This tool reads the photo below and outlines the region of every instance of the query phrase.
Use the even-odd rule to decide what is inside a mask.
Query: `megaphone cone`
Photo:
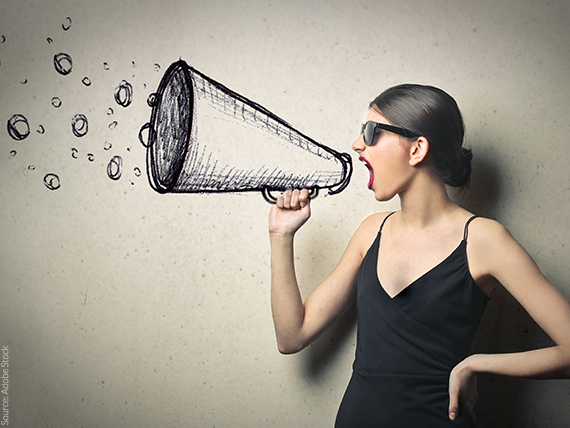
[[[260,105],[234,92],[191,67],[182,59],[170,65],[163,77],[155,94],[150,95],[148,102],[152,109],[150,121],[141,128],[139,138],[147,148],[147,173],[151,187],[161,193],[249,192],[260,191],[269,202],[274,200],[270,192],[298,188],[312,189],[314,196],[319,189],[328,189],[329,194],[336,194],[344,190],[349,183],[352,171],[352,163],[349,154],[338,152],[309,138]],[[142,135],[148,130],[147,142]]]

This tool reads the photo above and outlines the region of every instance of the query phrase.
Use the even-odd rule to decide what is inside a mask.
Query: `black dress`
[[[471,344],[488,299],[472,278],[468,268],[466,252],[468,226],[474,216],[465,225],[464,238],[458,246],[445,260],[412,283],[391,299],[377,279],[377,261],[382,227],[388,216],[382,224],[375,240],[363,260],[358,277],[357,293],[358,325],[356,356],[353,367],[353,373],[338,412],[335,428],[416,428],[473,427],[473,422],[462,408],[456,420],[451,421],[448,416],[449,397],[448,390],[449,373],[457,364],[469,355]]]

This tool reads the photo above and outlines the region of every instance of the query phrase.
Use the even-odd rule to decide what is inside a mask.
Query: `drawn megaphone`
[[[139,138],[147,148],[147,174],[151,188],[161,193],[245,192],[260,191],[268,202],[276,201],[270,192],[299,188],[308,188],[315,197],[319,189],[328,189],[329,194],[338,194],[348,186],[352,172],[352,163],[349,154],[338,152],[309,138],[260,105],[234,92],[191,67],[182,59],[170,65],[162,78],[156,93],[149,95],[148,104],[152,109],[150,121],[141,128]]]

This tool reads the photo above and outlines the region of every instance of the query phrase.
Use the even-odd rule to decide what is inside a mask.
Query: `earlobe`
[[[426,157],[429,151],[429,142],[424,136],[419,137],[411,143],[410,152],[410,158],[409,162],[411,166],[416,166],[422,162]]]

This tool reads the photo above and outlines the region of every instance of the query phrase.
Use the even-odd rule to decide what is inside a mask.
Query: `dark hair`
[[[455,187],[461,187],[468,183],[470,178],[472,153],[470,149],[462,147],[464,135],[464,125],[462,117],[456,102],[451,96],[442,90],[435,87],[411,84],[404,84],[387,89],[370,103],[370,108],[376,109],[387,119],[395,125],[412,131],[427,138],[434,168],[446,184]]]

